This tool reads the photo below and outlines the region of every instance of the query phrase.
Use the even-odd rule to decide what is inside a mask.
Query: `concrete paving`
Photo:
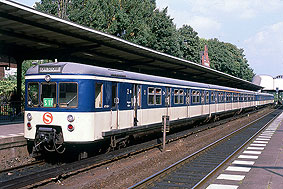
[[[260,135],[239,154],[237,155],[235,159],[230,162],[226,166],[210,184],[207,188],[211,189],[218,188],[258,189],[279,189],[283,188],[283,112],[279,117],[274,120]]]

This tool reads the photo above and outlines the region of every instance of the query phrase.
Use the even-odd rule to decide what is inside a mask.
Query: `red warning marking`
[[[47,112],[43,115],[43,122],[46,124],[48,124],[52,123],[53,119],[53,117],[51,113]]]

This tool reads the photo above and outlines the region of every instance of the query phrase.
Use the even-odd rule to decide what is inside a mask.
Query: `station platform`
[[[19,137],[24,135],[24,124],[22,123],[18,123],[16,124],[10,124],[0,125],[0,140],[2,140],[8,138],[15,137]]]
[[[283,112],[281,115],[274,120],[260,135],[255,138],[253,142],[247,145],[247,147],[237,155],[235,159],[228,163],[224,168],[210,183],[207,188],[210,189],[223,189],[221,188],[230,189],[262,189],[273,188],[271,189],[283,188]]]

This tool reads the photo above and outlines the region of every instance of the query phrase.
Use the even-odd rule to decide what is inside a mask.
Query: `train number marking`
[[[52,123],[53,119],[53,115],[51,113],[47,112],[43,115],[43,122],[46,124],[48,124]]]

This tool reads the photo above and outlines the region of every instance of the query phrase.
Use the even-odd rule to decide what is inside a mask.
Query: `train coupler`
[[[65,150],[64,141],[62,132],[56,130],[55,128],[39,127],[36,133],[36,135],[34,143],[33,152],[31,153],[35,153],[40,152],[44,150],[48,152],[56,152],[60,154],[62,154]]]

